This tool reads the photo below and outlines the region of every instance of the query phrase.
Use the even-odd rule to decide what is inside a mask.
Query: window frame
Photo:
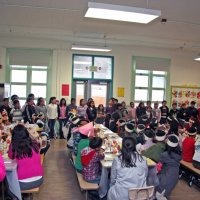
[[[109,81],[113,81],[114,71],[114,56],[98,55],[82,54],[73,54],[72,57],[72,80],[98,80],[96,81],[100,80]],[[96,57],[103,58],[110,58],[111,60],[111,65],[112,63],[111,70],[111,79],[95,78],[94,77],[94,72],[91,72],[92,74],[91,78],[82,78],[74,77],[74,60],[76,56],[80,56],[91,57],[92,59],[92,66],[94,66],[94,61]]]
[[[168,83],[167,85],[168,79],[168,74],[170,73],[166,72],[164,73],[166,74],[161,75],[163,74],[153,74],[153,71],[158,71],[159,70],[154,70],[152,71],[148,70],[149,71],[148,75],[147,73],[141,73],[143,72],[137,73],[137,70],[143,70],[138,67],[139,68],[135,68],[134,73],[134,78],[133,82],[134,80],[133,86],[134,84],[133,91],[133,99],[135,103],[139,103],[141,101],[135,100],[135,90],[138,89],[146,89],[148,92],[147,102],[149,99],[152,103],[158,102],[159,104],[163,102],[161,101],[152,101],[152,91],[154,90],[158,90],[163,91],[164,89],[164,93],[163,100],[167,99],[167,89]],[[136,77],[136,75],[147,76],[148,76],[148,87],[140,87],[135,85]],[[165,82],[164,84],[164,88],[153,87],[153,77],[164,77]],[[144,100],[143,102],[145,102]]]
[[[37,66],[40,67],[46,67],[46,69],[38,68],[31,68],[36,66],[37,65],[32,66],[28,65],[9,65],[8,66],[8,70],[9,68],[7,75],[7,79],[10,85],[10,97],[11,95],[11,86],[14,85],[26,85],[26,97],[19,97],[20,100],[25,100],[26,102],[26,99],[29,93],[31,93],[31,86],[46,86],[46,97],[44,98],[46,102],[46,100],[48,97],[48,92],[49,74],[49,66]],[[12,82],[11,78],[12,74],[12,70],[26,70],[27,72],[27,81],[25,82]],[[32,72],[34,71],[46,71],[47,73],[46,83],[32,83]],[[26,66],[26,68],[24,67]],[[15,67],[16,66],[18,67]]]

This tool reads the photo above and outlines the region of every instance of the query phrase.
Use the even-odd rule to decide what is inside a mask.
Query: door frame
[[[107,95],[108,99],[113,97],[113,86],[114,70],[114,56],[101,55],[89,54],[72,54],[72,71],[71,88],[71,97],[74,98],[76,97],[76,92],[75,94],[76,86],[76,81],[91,81],[108,82],[109,84],[109,89],[108,87],[109,94]],[[92,73],[92,77],[91,79],[77,78],[73,78],[74,68],[74,57],[76,56],[91,56],[92,58],[92,64],[94,64],[94,58],[96,57],[100,57],[111,58],[112,62],[112,75],[110,80],[100,79],[96,79],[92,78],[94,77]]]
[[[74,89],[73,94],[74,96],[72,97],[76,98],[76,84],[79,84],[76,82],[80,82],[81,83],[82,81],[85,86],[84,91],[84,98],[87,103],[88,98],[90,98],[91,97],[92,99],[91,92],[91,86],[92,84],[101,85],[101,83],[106,83],[107,87],[107,92],[106,97],[107,95],[106,99],[107,97],[106,105],[107,107],[108,102],[108,98],[109,100],[112,96],[111,97],[112,92],[110,92],[112,87],[111,86],[112,82],[111,84],[111,81],[95,80],[79,80],[75,79],[77,80],[73,80],[72,86]]]

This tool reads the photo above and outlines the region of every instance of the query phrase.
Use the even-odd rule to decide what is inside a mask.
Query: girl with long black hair
[[[148,172],[148,168],[146,159],[136,152],[136,140],[132,137],[124,137],[122,143],[122,148],[121,155],[120,155],[114,159],[111,170],[111,186],[109,191],[108,192],[108,200],[119,200],[117,199],[129,200],[128,193],[128,189],[133,188],[138,188],[145,187],[146,185],[146,181]]]
[[[40,186],[43,182],[43,170],[41,164],[39,148],[37,142],[31,139],[28,131],[23,125],[19,124],[19,125],[15,126],[13,130],[12,131],[12,138],[11,143],[9,147],[8,155],[10,159],[15,159],[17,162],[17,166],[18,164],[17,170],[18,178],[21,190],[27,190],[35,188]]]

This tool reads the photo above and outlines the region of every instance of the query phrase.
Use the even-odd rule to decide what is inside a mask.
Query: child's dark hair
[[[94,103],[94,108],[95,106],[95,102],[92,100],[88,102],[88,107],[91,107],[91,104]]]
[[[136,151],[136,139],[135,141],[134,137],[128,136],[127,138],[127,136],[123,138],[122,144],[122,148],[121,155],[119,157],[121,161],[121,166],[124,167],[130,168],[131,167],[136,167],[136,160],[139,159],[142,161],[143,160],[142,156],[140,156]],[[136,155],[138,154],[138,156]]]
[[[13,130],[12,131],[12,138],[11,142],[12,148],[12,156],[14,160],[14,158],[21,159],[28,157],[32,157],[33,149],[37,154],[39,151],[39,147],[35,141],[30,138],[28,130],[22,125],[20,124],[16,126],[15,126]]]
[[[95,149],[101,147],[103,142],[102,138],[98,137],[95,137],[91,139],[89,143],[90,148]]]
[[[173,152],[179,155],[181,155],[182,154],[181,149],[179,145],[176,147],[170,147],[167,143],[166,146],[166,150],[171,157],[171,153]]]
[[[34,99],[35,95],[32,93],[31,93],[27,96]]]
[[[104,107],[103,104],[99,104],[98,108],[96,109],[99,111],[100,111],[100,107],[103,107],[103,111],[104,111]]]
[[[73,101],[77,101],[76,100],[75,98],[71,98],[71,102]]]
[[[43,99],[43,97],[39,97],[37,101],[37,106],[40,106],[40,104]]]
[[[163,105],[163,103],[167,103],[166,99],[165,101],[164,99],[162,102]]]
[[[50,97],[49,102],[50,105],[55,98],[56,100],[56,97]]]
[[[4,97],[3,102],[8,101],[9,101],[9,98],[5,98]]]
[[[64,106],[66,106],[66,99],[65,98],[61,98],[60,103],[60,108],[63,104],[62,102],[64,101]]]
[[[27,103],[31,102],[33,99],[32,97],[28,97],[26,100]]]
[[[171,105],[173,106],[177,106],[177,103],[175,102]]]
[[[13,102],[13,104],[14,106],[19,103],[19,100],[15,99]]]
[[[84,100],[85,99],[80,99],[80,106]]]

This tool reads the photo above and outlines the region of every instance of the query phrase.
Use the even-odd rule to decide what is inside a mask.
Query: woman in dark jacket
[[[96,119],[97,115],[97,111],[93,100],[88,103],[88,107],[86,111],[88,118],[89,121],[94,121]]]

